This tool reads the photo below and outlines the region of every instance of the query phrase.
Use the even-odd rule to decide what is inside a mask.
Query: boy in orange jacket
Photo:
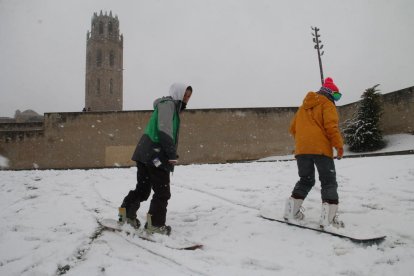
[[[284,216],[285,220],[290,220],[295,219],[300,220],[304,218],[304,214],[301,207],[304,200],[315,183],[315,166],[317,168],[321,185],[322,209],[320,221],[321,228],[331,225],[340,227],[344,224],[337,219],[338,199],[336,175],[333,157],[333,147],[337,152],[337,158],[341,159],[343,155],[343,140],[338,126],[339,120],[335,104],[341,97],[338,87],[334,83],[331,77],[327,77],[321,89],[317,92],[309,92],[304,99],[302,104],[295,115],[290,127],[290,132],[293,136],[295,140],[295,152],[300,180],[296,183],[291,196],[286,202]]]

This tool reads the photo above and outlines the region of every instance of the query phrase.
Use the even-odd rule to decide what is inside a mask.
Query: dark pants
[[[300,179],[296,184],[292,192],[292,197],[299,199],[305,199],[312,188],[315,184],[315,165],[319,175],[319,179],[321,183],[321,192],[322,202],[326,202],[332,204],[338,204],[338,196],[337,189],[338,185],[336,179],[336,173],[335,169],[334,160],[326,156],[320,155],[296,155],[298,169],[298,173],[300,177]]]
[[[135,190],[131,190],[125,198],[121,206],[126,208],[127,216],[129,218],[136,218],[136,213],[140,207],[140,203],[147,200],[151,192],[151,187],[154,192],[148,213],[152,215],[152,224],[155,226],[165,226],[168,201],[171,197],[170,188],[170,179],[169,172],[155,167],[146,165],[140,162],[137,162],[137,184]]]

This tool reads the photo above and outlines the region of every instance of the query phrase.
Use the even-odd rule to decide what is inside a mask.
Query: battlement
[[[89,40],[101,40],[108,39],[119,42],[122,46],[123,42],[123,35],[119,33],[119,20],[117,16],[113,17],[112,15],[112,11],[110,11],[109,16],[106,11],[104,15],[101,10],[99,15],[95,12],[91,21],[91,31],[87,31],[87,43],[89,43]]]
[[[27,130],[23,131],[0,131],[0,141],[1,141],[7,144],[7,143],[14,142],[19,142],[30,139],[35,139],[40,138],[44,136],[44,131],[42,130]]]
[[[27,139],[35,139],[44,136],[44,122],[31,122],[27,123],[0,123],[0,141],[5,143],[25,141],[23,140]]]

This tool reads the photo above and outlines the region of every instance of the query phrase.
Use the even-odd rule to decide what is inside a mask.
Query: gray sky
[[[328,0],[306,1],[245,0],[74,0],[0,0],[0,116],[14,116],[15,110],[33,109],[39,113],[81,111],[84,106],[86,39],[86,32],[91,29],[91,19],[94,12],[111,11],[120,19],[120,30],[124,37],[124,110],[151,109],[154,98],[167,94],[170,84],[177,81],[190,83],[195,91],[188,108],[259,107],[298,106],[306,92],[320,88],[320,78],[316,51],[313,46],[310,26],[319,26],[325,53],[323,60],[325,76],[331,76],[344,95],[338,105],[357,101],[365,89],[379,83],[382,94],[414,85],[414,0]]]

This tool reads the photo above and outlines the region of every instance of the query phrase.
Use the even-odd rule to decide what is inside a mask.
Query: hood
[[[322,104],[330,100],[326,98],[326,97],[315,92],[309,92],[306,96],[303,101],[303,105],[304,109],[310,109],[320,104]]]
[[[175,83],[173,84],[172,84],[169,90],[169,96],[170,96],[176,101],[182,101],[184,97],[185,92],[188,86],[182,83]]]
[[[171,85],[169,91],[169,96],[164,97],[156,99],[153,104],[154,109],[160,102],[165,100],[168,99],[172,99],[175,101],[182,101],[184,97],[185,92],[188,86],[189,85],[187,85],[180,83],[175,83]]]

